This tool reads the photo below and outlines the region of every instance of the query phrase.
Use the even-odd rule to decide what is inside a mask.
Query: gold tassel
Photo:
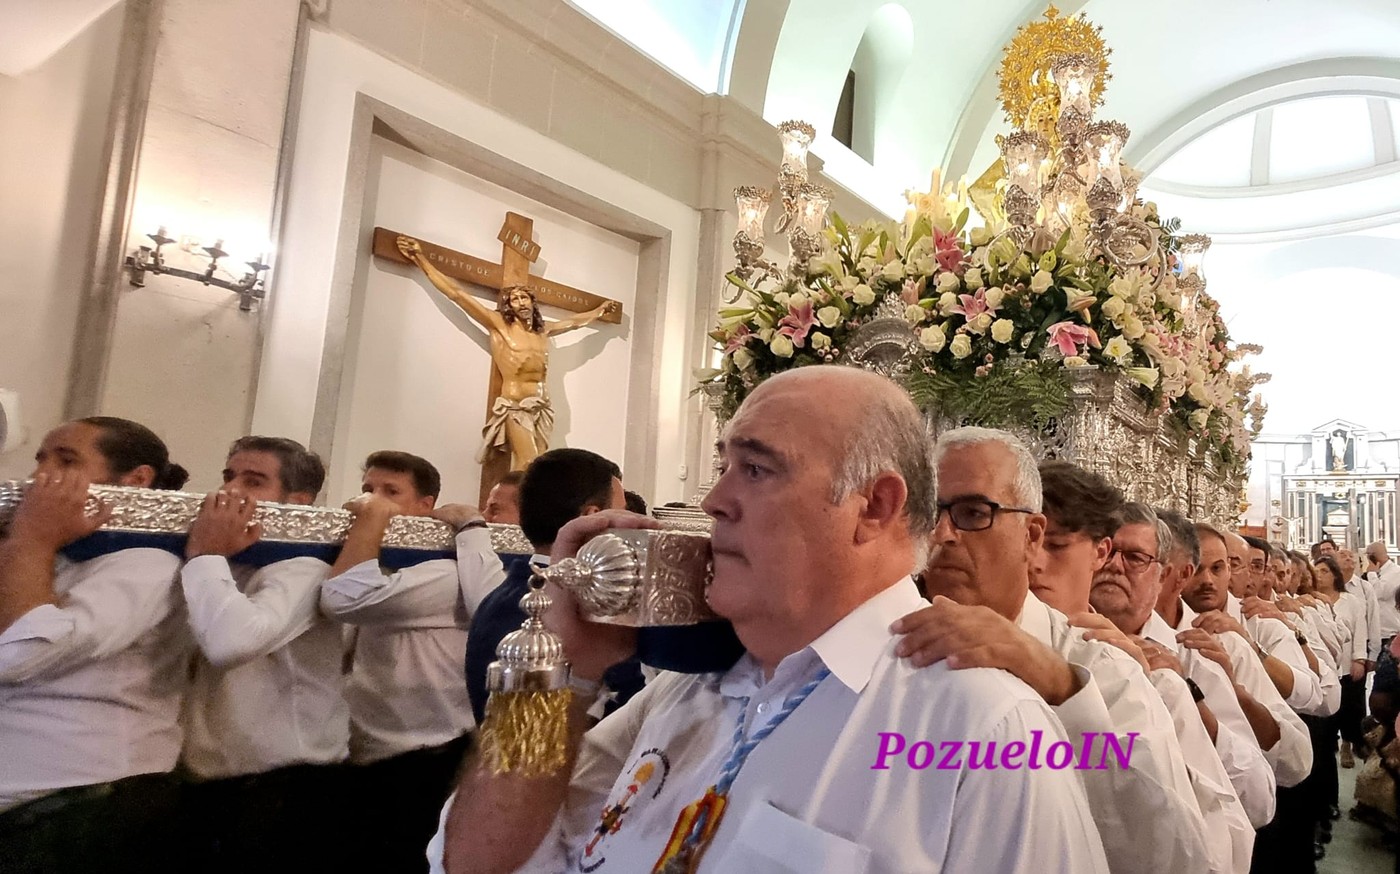
[[[543,591],[545,578],[537,573],[530,579],[530,590],[519,602],[527,617],[521,628],[507,635],[496,648],[497,660],[488,666],[486,687],[490,694],[479,734],[481,756],[495,774],[517,773],[530,778],[552,775],[567,762],[568,714],[570,700],[569,669],[560,639],[544,627],[543,616],[552,601]]]
[[[565,765],[568,724],[568,708],[572,695],[571,690],[566,688],[547,691],[493,693],[488,700],[485,717],[479,735],[484,762],[497,774],[515,772],[527,778],[544,777],[556,772]]]

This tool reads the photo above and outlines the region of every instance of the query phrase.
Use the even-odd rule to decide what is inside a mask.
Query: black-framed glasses
[[[1160,558],[1137,550],[1125,550],[1114,547],[1107,558],[1107,562],[1111,562],[1115,556],[1121,559],[1124,569],[1131,573],[1139,573],[1145,570],[1155,563],[1160,563]]]
[[[1037,511],[1021,508],[1005,507],[995,502],[980,499],[968,498],[945,503],[938,503],[935,527],[946,512],[954,529],[968,532],[986,530],[993,525],[998,513],[1013,513],[1032,514]]]

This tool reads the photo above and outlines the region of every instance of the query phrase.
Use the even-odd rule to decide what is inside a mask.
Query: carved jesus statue
[[[522,469],[548,448],[554,417],[546,388],[550,336],[583,327],[612,312],[617,304],[611,301],[585,313],[552,322],[544,322],[533,295],[524,285],[502,288],[496,310],[489,309],[426,259],[417,240],[400,235],[396,242],[401,253],[423,271],[434,286],[488,332],[493,366],[501,375],[501,389],[483,429],[483,444],[477,459],[482,463],[493,449],[509,451],[512,470]]]

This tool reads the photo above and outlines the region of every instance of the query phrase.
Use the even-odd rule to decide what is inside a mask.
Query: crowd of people
[[[710,608],[730,622],[745,650],[727,672],[695,675],[654,671],[637,661],[635,629],[587,621],[567,593],[556,589],[547,619],[571,663],[567,765],[550,778],[494,771],[475,756],[472,729],[484,717],[486,669],[501,638],[518,627],[531,568],[564,558],[607,528],[656,526],[614,462],[580,449],[553,449],[494,486],[484,508],[437,504],[442,479],[428,460],[393,450],[368,456],[349,534],[333,564],[305,555],[251,563],[257,502],[315,503],[326,475],[319,457],[287,438],[247,436],[231,444],[220,489],[207,496],[180,555],[149,546],[71,553],[106,517],[84,511],[90,483],[179,489],[187,478],[155,434],[131,421],[101,416],[67,423],[46,436],[27,492],[0,545],[0,871],[505,871],[1173,872],[1308,872],[1325,852],[1340,806],[1338,768],[1392,760],[1400,687],[1391,646],[1400,627],[1400,571],[1382,543],[1358,556],[1326,539],[1306,555],[1132,500],[1098,474],[1062,461],[1038,462],[1014,435],[993,429],[957,428],[930,442],[922,415],[894,382],[850,367],[820,366],[785,372],[754,389],[720,439],[722,474],[702,503],[713,522]],[[456,555],[393,568],[381,547],[393,516],[434,516],[456,529]],[[492,550],[489,522],[518,523],[535,554],[504,561]],[[1058,765],[1043,752],[1068,743],[1076,752]]]

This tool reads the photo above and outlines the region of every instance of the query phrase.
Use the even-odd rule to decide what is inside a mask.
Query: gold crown
[[[1087,55],[1097,68],[1090,94],[1091,108],[1101,105],[1106,84],[1110,78],[1108,57],[1111,52],[1101,37],[1101,27],[1090,23],[1081,15],[1060,19],[1058,9],[1052,4],[1046,10],[1044,18],[1022,26],[1005,49],[999,72],[999,99],[1009,122],[1017,127],[1036,127],[1030,123],[1037,104],[1046,100],[1058,106],[1059,93],[1050,74],[1050,68],[1058,57],[1069,54]]]

